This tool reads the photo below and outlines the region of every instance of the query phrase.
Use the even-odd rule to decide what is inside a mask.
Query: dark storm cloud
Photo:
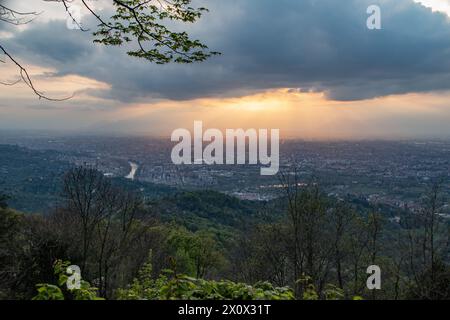
[[[40,23],[36,23],[28,30],[19,33],[12,39],[7,39],[8,50],[12,53],[20,52],[22,56],[34,62],[50,65],[54,65],[60,67],[64,66],[69,70],[74,62],[79,62],[94,54],[94,48],[89,41],[89,35],[81,32],[74,32],[66,28],[65,22],[54,20],[44,24]]]
[[[125,56],[123,48],[103,48],[93,45],[89,34],[68,30],[63,22],[50,22],[46,24],[37,24],[8,41],[12,48],[31,61],[56,67],[58,75],[77,74],[108,83],[113,87],[110,91],[96,91],[96,95],[127,101],[137,101],[152,98],[166,98],[178,100],[215,96],[234,96],[271,88],[289,87],[307,91],[324,91],[331,99],[344,100],[357,100],[392,94],[450,89],[450,21],[444,14],[434,13],[410,0],[301,0],[212,0],[206,3],[211,12],[197,25],[190,27],[190,31],[205,42],[214,50],[220,51],[224,54],[201,64],[157,66]],[[382,10],[382,30],[371,31],[366,28],[366,10],[369,5],[378,3]]]

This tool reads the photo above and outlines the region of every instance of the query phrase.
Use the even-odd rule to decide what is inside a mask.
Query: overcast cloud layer
[[[57,68],[57,75],[78,74],[110,84],[112,89],[90,93],[95,95],[127,102],[164,98],[176,100],[185,100],[204,97],[235,96],[272,88],[294,88],[307,91],[324,91],[329,98],[337,100],[353,100],[368,99],[385,95],[450,89],[450,20],[446,15],[432,11],[410,0],[300,0],[210,0],[202,2],[212,11],[197,24],[189,28],[193,34],[209,45],[212,50],[222,51],[223,55],[213,58],[204,64],[158,66],[126,56],[123,49],[102,47],[93,44],[91,34],[67,29],[65,20],[35,22],[31,27],[7,40],[6,45],[12,53],[35,64]],[[382,11],[382,30],[371,31],[366,28],[366,9],[371,4],[380,4]],[[96,26],[92,21],[84,21],[91,26]]]

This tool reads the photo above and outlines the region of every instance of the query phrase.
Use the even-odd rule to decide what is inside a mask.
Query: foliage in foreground
[[[127,289],[117,289],[116,298],[120,300],[291,300],[295,299],[294,291],[289,287],[276,287],[268,282],[261,282],[251,285],[224,280],[219,281],[198,279],[181,274],[177,274],[171,270],[167,270],[156,279],[151,278],[152,268],[151,263],[146,263],[140,271],[138,276]],[[71,262],[57,260],[53,268],[58,279],[58,285],[48,284],[37,284],[37,293],[33,300],[104,300],[97,296],[98,289],[91,286],[88,282],[81,279],[81,287],[77,289],[66,289],[69,278],[67,269]],[[309,278],[304,276],[300,281],[304,287],[303,300],[319,300],[319,294]],[[336,287],[329,285],[325,291],[325,300],[339,300],[345,298],[343,291]],[[358,301],[361,297],[354,297]]]
[[[151,264],[146,264],[140,272],[138,277],[128,289],[119,289],[117,293],[117,298],[121,300],[174,300],[178,299],[193,300],[294,300],[294,293],[290,288],[286,287],[278,288],[267,282],[261,282],[252,286],[242,283],[235,283],[231,281],[209,281],[201,279],[197,279],[184,275],[178,275],[170,270],[166,270],[165,274],[154,280],[150,277],[151,271]],[[80,289],[74,289],[70,290],[66,288],[66,284],[69,278],[67,268],[71,263],[57,260],[54,267],[55,274],[58,278],[58,285],[48,284],[38,284],[37,287],[38,294],[32,299],[37,300],[103,300],[97,296],[97,288],[92,287],[87,281],[81,280],[81,285]]]
[[[119,289],[117,292],[117,298],[121,300],[294,300],[295,296],[294,291],[289,286],[281,287],[276,287],[268,281],[261,281],[251,285],[224,280],[219,281],[198,279],[184,275],[179,275],[171,270],[165,270],[163,275],[161,275],[156,280],[151,277],[152,271],[152,267],[151,263],[146,263],[140,271],[138,276],[127,289]],[[318,300],[320,296],[310,278],[305,276],[300,281],[304,287],[303,296],[303,300]],[[343,291],[329,284],[325,290],[324,300],[339,300],[345,298]],[[354,297],[354,301],[362,298]]]
[[[58,260],[55,262],[54,269],[55,275],[58,279],[58,285],[48,284],[38,284],[37,289],[38,293],[32,300],[64,300],[68,299],[75,300],[102,300],[104,299],[97,296],[97,288],[92,287],[87,281],[80,279],[80,289],[68,289],[66,285],[69,279],[70,274],[68,274],[67,269],[71,262]]]
[[[243,283],[237,283],[230,281],[210,281],[194,278],[184,275],[161,275],[158,279],[145,282],[137,280],[127,289],[119,289],[117,298],[121,300],[225,300],[294,300],[294,293],[289,287],[275,287],[271,284],[267,282],[259,282],[253,286]]]

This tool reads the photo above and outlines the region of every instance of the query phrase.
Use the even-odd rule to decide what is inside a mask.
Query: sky
[[[197,23],[183,27],[191,34],[222,55],[211,58],[207,62],[188,65],[156,65],[127,56],[124,48],[107,48],[93,43],[91,33],[67,28],[67,16],[61,4],[34,0],[0,1],[18,10],[42,12],[35,21],[25,26],[15,27],[0,23],[0,43],[26,66],[39,90],[52,97],[65,97],[74,94],[72,99],[61,102],[40,101],[25,85],[0,86],[0,129],[28,129],[169,136],[176,128],[192,128],[194,120],[202,120],[205,128],[265,128],[280,129],[282,136],[309,139],[373,139],[450,138],[450,0],[226,0],[195,0],[195,4],[208,7],[210,11]],[[370,30],[366,27],[367,7],[373,4],[381,7],[382,30]],[[0,81],[11,81],[17,79],[17,69],[10,63],[0,65]],[[103,16],[111,13],[110,0],[90,1]],[[87,11],[81,11],[81,22],[89,28],[95,29],[95,21]]]

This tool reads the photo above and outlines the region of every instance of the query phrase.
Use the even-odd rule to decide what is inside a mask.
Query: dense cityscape
[[[313,179],[318,179],[329,194],[338,197],[349,195],[363,197],[370,202],[414,210],[420,201],[420,195],[431,181],[442,180],[446,194],[450,192],[450,142],[445,140],[437,141],[351,141],[321,142],[294,140],[283,140],[280,149],[280,172],[278,176],[260,176],[258,166],[246,165],[173,165],[169,156],[174,143],[162,138],[83,136],[60,136],[48,134],[21,134],[5,133],[0,138],[0,147],[3,153],[29,153],[36,162],[30,161],[24,164],[33,174],[27,175],[28,169],[14,170],[18,163],[8,161],[8,157],[1,157],[0,162],[0,181],[4,181],[6,189],[15,187],[8,184],[8,176],[13,172],[20,175],[16,180],[44,179],[42,170],[33,172],[32,168],[39,165],[39,161],[52,161],[53,165],[48,170],[53,171],[52,176],[73,165],[87,165],[94,166],[109,177],[128,177],[137,181],[185,189],[211,189],[244,199],[261,201],[276,198],[282,188],[280,175],[298,175],[300,183],[307,183]],[[441,208],[443,214],[450,214],[448,206]],[[135,167],[130,176],[131,166]]]

